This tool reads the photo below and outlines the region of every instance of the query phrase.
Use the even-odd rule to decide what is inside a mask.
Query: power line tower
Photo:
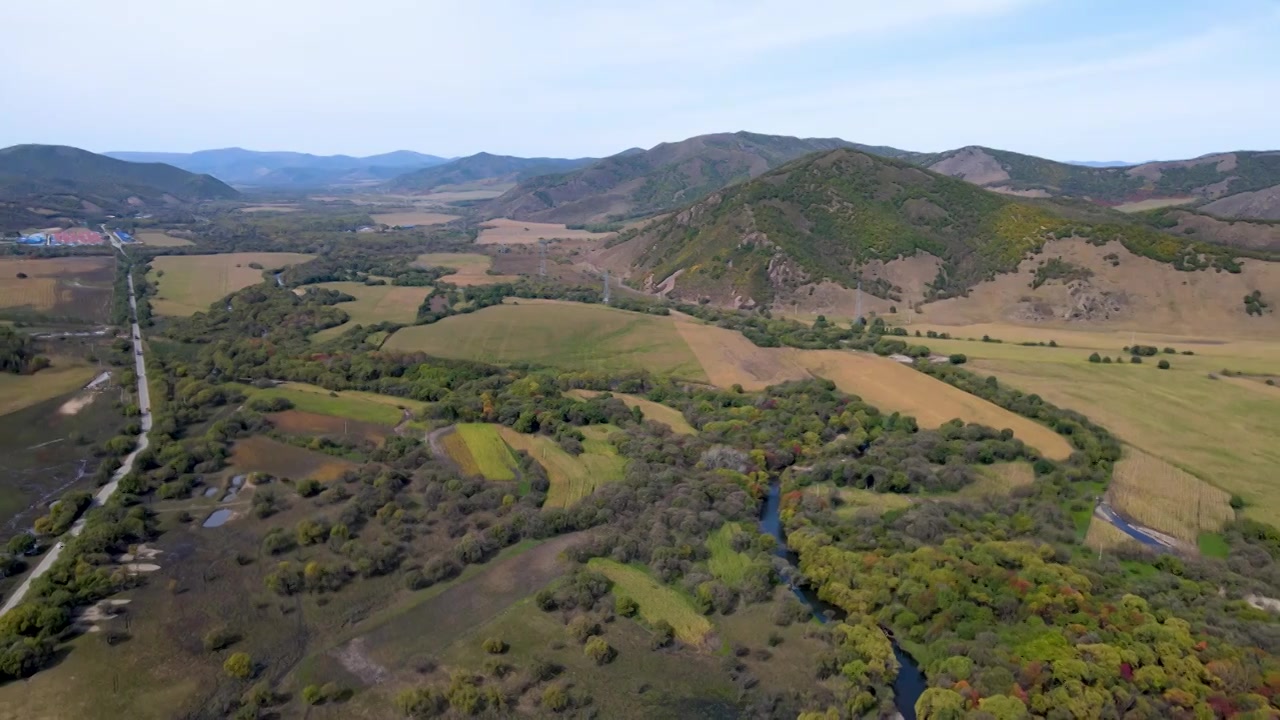
[[[606,305],[610,303],[610,287],[609,274],[608,270],[605,269],[603,279],[603,301]]]
[[[540,277],[545,277],[547,269],[547,240],[543,239],[539,239],[539,268],[538,273]]]

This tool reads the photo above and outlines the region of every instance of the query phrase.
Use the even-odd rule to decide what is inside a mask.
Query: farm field
[[[511,448],[528,452],[546,471],[551,484],[545,503],[545,507],[570,507],[579,500],[591,494],[599,486],[622,478],[626,463],[608,441],[588,436],[583,442],[584,452],[576,457],[565,452],[552,438],[542,435],[529,435],[520,433],[501,425],[498,431]]]
[[[1117,211],[1130,213],[1138,212],[1186,204],[1194,202],[1200,199],[1196,197],[1182,197],[1180,198],[1155,198],[1124,203],[1114,207]]]
[[[321,342],[337,337],[356,325],[368,325],[386,321],[406,324],[415,321],[419,307],[431,288],[388,285],[368,285],[358,282],[325,282],[310,286],[335,290],[354,296],[356,300],[340,303],[336,306],[349,314],[350,318],[346,323],[323,330],[311,336],[312,341]]]
[[[516,459],[505,442],[496,425],[481,423],[463,423],[455,426],[454,432],[444,436],[442,441],[449,455],[466,475],[480,475],[490,480],[501,481],[515,481]]]
[[[512,281],[518,278],[513,275],[491,275],[486,272],[493,267],[493,256],[477,253],[429,253],[419,255],[413,264],[419,267],[435,267],[439,266],[455,268],[459,272],[441,277],[441,281],[461,286],[470,286]]]
[[[475,243],[480,244],[501,244],[512,245],[536,243],[540,239],[555,240],[559,239],[578,240],[602,240],[613,236],[613,233],[595,233],[584,230],[572,230],[561,224],[541,223],[504,219],[495,219],[484,222],[480,227],[481,231]]]
[[[287,434],[305,436],[322,436],[340,439],[346,441],[365,441],[381,445],[391,433],[387,425],[356,420],[330,415],[314,413],[294,409],[268,414],[268,418],[276,429]]]
[[[639,607],[639,616],[650,625],[660,620],[666,620],[674,628],[676,637],[682,642],[694,646],[703,645],[712,629],[710,621],[693,607],[692,602],[674,588],[661,584],[645,570],[601,558],[592,558],[588,563],[589,567],[607,576],[615,585],[614,594],[627,596],[636,601]]]
[[[1108,494],[1114,507],[1137,522],[1173,536],[1190,544],[1195,544],[1202,533],[1214,533],[1235,517],[1230,494],[1162,460],[1130,447],[1126,449],[1124,458],[1116,465]]]
[[[638,396],[621,393],[609,393],[631,407],[639,407],[646,418],[666,425],[678,434],[696,434],[696,430],[689,424],[680,411],[665,405]],[[606,393],[580,389],[569,390],[567,394],[573,397],[581,399],[590,399]]]
[[[344,459],[282,443],[264,436],[254,436],[235,441],[230,459],[231,464],[238,473],[264,472],[280,478],[298,480],[307,478],[325,482],[336,481],[348,470],[359,467],[354,463]]]
[[[15,320],[91,323],[106,323],[110,321],[116,258],[108,255],[53,258],[0,258],[0,319]]]
[[[467,315],[450,317],[432,324],[402,328],[384,343],[384,350],[420,351],[441,357],[502,364],[523,363],[552,366],[568,370],[615,372],[643,369],[696,381],[707,380],[698,360],[680,336],[671,318],[634,313],[596,305],[571,303],[521,302],[489,307]]]
[[[242,207],[236,211],[244,213],[263,213],[276,212],[283,213],[299,211],[299,208],[290,204],[262,204],[250,206]]]
[[[994,375],[1015,388],[1039,394],[1050,402],[1085,414],[1137,450],[1160,459],[1246,502],[1245,515],[1265,522],[1280,523],[1280,488],[1274,481],[1274,469],[1280,462],[1280,403],[1273,387],[1219,375],[1224,368],[1252,372],[1274,371],[1280,358],[1280,344],[1255,341],[1201,341],[1157,335],[1137,336],[1138,343],[1195,351],[1193,356],[1160,354],[1136,365],[1126,362],[1098,365],[1087,360],[1094,350],[1115,358],[1126,354],[1120,349],[1131,342],[1129,334],[1075,333],[1051,332],[1059,347],[1026,347],[1012,341],[1037,340],[1016,328],[1002,327],[988,334],[1006,340],[1002,343],[926,340],[930,347],[942,353],[966,352],[972,372]],[[1167,358],[1172,369],[1159,371],[1155,363]]]
[[[174,247],[191,246],[195,244],[191,241],[183,238],[175,237],[159,231],[141,231],[134,236],[136,240],[147,246],[156,247]]]
[[[210,304],[235,291],[263,281],[263,273],[267,270],[276,269],[310,260],[313,255],[294,253],[247,252],[211,255],[158,256],[152,260],[148,281],[157,287],[157,295],[150,299],[153,310],[158,315],[185,316],[208,310]],[[251,263],[261,264],[264,269],[250,268]]]
[[[425,402],[368,392],[347,390],[333,392],[317,386],[294,382],[285,382],[273,387],[261,389],[241,384],[234,385],[249,396],[282,397],[292,402],[296,409],[312,413],[346,418],[391,427],[398,425],[404,418],[404,409],[416,413],[425,407]]]
[[[99,373],[99,369],[82,359],[64,356],[52,356],[51,366],[31,375],[18,375],[0,371],[0,417],[81,388]]]
[[[443,224],[457,219],[461,216],[441,213],[420,211],[399,211],[395,212],[372,214],[371,217],[375,223],[403,227],[410,226]]]

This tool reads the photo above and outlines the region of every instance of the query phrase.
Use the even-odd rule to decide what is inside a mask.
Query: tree
[[[1102,358],[1098,352],[1094,352],[1088,357],[1089,362],[1094,363],[1102,363]]]
[[[609,663],[614,657],[616,653],[612,647],[601,637],[596,636],[589,639],[584,647],[584,654],[591,659],[598,665],[603,665]]]
[[[959,365],[967,363],[967,355],[959,353],[955,353],[950,355],[948,359],[950,363],[954,365]]]
[[[501,638],[492,637],[485,640],[482,645],[485,652],[496,655],[505,653],[509,646]]]
[[[615,598],[615,612],[619,615],[626,617],[633,617],[638,611],[638,605],[635,600],[627,596],[620,595]]]
[[[668,646],[674,638],[674,629],[672,625],[664,619],[660,619],[653,623],[653,636],[650,643],[652,649],[656,649]]]
[[[544,689],[541,698],[541,706],[551,711],[558,713],[563,711],[569,707],[569,697],[564,687],[558,683],[550,685]]]
[[[253,664],[250,655],[244,652],[237,652],[228,657],[223,666],[224,671],[231,677],[239,679],[247,679],[253,675]]]
[[[1171,366],[1168,360],[1161,359],[1158,363],[1158,368],[1164,370],[1170,369]]]
[[[965,715],[966,702],[963,696],[951,689],[933,687],[925,690],[917,701],[915,708],[919,720],[961,720]]]
[[[324,696],[320,687],[316,685],[307,685],[301,692],[302,698],[307,705],[317,705],[324,701]]]

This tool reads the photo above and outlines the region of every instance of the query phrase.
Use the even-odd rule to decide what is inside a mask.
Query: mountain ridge
[[[235,147],[228,147],[185,153],[114,151],[104,154],[109,157],[132,162],[160,161],[193,172],[210,174],[230,184],[270,187],[297,184],[300,178],[313,185],[351,184],[362,179],[386,179],[409,170],[445,163],[449,159],[407,150],[399,150],[363,157],[344,155],[319,155],[289,151],[258,151]]]
[[[596,158],[557,158],[541,157],[529,158],[480,152],[472,155],[396,176],[385,185],[388,190],[404,192],[425,192],[441,186],[462,185],[477,183],[488,185],[507,184],[542,175],[568,172],[596,161]]]

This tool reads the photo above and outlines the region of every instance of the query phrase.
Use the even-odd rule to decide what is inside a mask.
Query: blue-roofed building
[[[114,233],[117,238],[123,243],[129,243],[134,242],[133,236],[126,232],[122,230],[115,230]]]
[[[48,243],[48,237],[43,233],[33,233],[33,234],[21,237],[18,241],[19,243],[29,245],[44,245]]]

